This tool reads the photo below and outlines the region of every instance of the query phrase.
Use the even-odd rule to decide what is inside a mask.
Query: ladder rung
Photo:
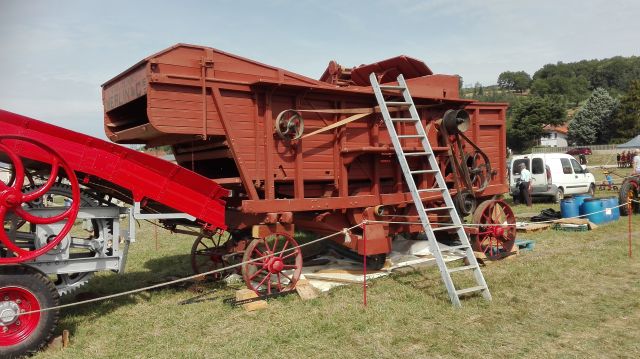
[[[412,118],[391,118],[391,121],[402,122],[416,122],[419,120]]]
[[[425,212],[430,212],[444,210],[450,210],[454,208],[455,207],[443,206],[445,207],[441,207],[431,208],[425,209]]]
[[[405,153],[404,155],[407,156],[416,156],[429,155],[434,154],[431,152],[413,152],[409,153]]]
[[[415,171],[410,171],[411,174],[419,174],[432,173],[436,173],[439,171],[437,170],[413,170]]]
[[[431,188],[427,189],[418,189],[417,192],[442,192],[445,190],[442,188]]]
[[[469,265],[465,266],[462,266],[448,269],[449,272],[451,273],[468,270],[472,269],[476,269],[477,267],[473,265]]]
[[[445,251],[449,251],[453,250],[462,249],[470,248],[470,245],[467,245],[463,244],[461,245],[451,246],[445,249],[442,250]]]
[[[384,90],[404,90],[405,88],[406,87],[395,85],[380,85],[380,88]]]
[[[424,136],[422,135],[398,135],[397,137],[401,139],[404,138],[424,138]]]
[[[471,287],[455,291],[457,292],[455,293],[459,296],[463,294],[464,294],[472,292],[481,291],[487,289],[486,286],[474,286],[476,287]]]
[[[442,231],[446,230],[462,228],[462,226],[454,225],[452,226],[445,226],[436,228],[432,228],[432,231]]]
[[[408,106],[412,104],[411,102],[397,101],[389,101],[384,103],[388,106]]]

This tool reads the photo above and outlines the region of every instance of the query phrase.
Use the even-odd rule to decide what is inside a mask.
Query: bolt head
[[[21,299],[16,299],[15,302],[17,304],[21,304]]]

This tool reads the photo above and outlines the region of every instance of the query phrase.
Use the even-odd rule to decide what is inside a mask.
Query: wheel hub
[[[0,193],[0,205],[10,208],[13,208],[21,204],[22,196],[22,192],[18,191],[13,188],[8,188]]]
[[[18,318],[20,310],[19,306],[16,302],[7,300],[0,302],[0,326],[7,326],[13,324]]]
[[[505,229],[501,226],[493,226],[491,229],[493,236],[497,237],[501,237],[500,238],[504,236]]]
[[[269,272],[274,274],[279,273],[283,270],[284,266],[284,264],[283,260],[279,257],[271,257],[266,263],[266,268]]]

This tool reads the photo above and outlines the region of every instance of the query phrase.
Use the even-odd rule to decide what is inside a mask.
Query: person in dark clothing
[[[519,166],[520,170],[520,182],[519,187],[520,191],[521,203],[526,203],[527,207],[532,207],[532,202],[530,193],[531,187],[531,171],[527,170],[525,164],[521,163]]]
[[[616,155],[617,161],[617,167],[620,168],[621,166],[621,157],[620,153],[617,153],[617,157]]]
[[[582,165],[587,165],[587,160],[585,154],[584,155],[583,153],[579,155],[580,163]]]

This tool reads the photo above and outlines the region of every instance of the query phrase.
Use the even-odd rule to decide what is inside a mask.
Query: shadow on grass
[[[62,303],[67,304],[130,291],[145,287],[163,283],[192,275],[190,265],[190,256],[185,254],[154,258],[145,262],[144,267],[149,271],[126,272],[122,274],[99,275],[92,278],[87,285],[76,292],[63,298]],[[194,293],[194,297],[176,303],[176,305],[196,303],[206,301],[215,301],[221,298],[222,294],[212,297],[211,295],[226,287],[224,283],[207,280],[199,281],[190,280],[151,289],[146,291],[124,295],[119,297],[61,309],[61,317],[74,316],[72,320],[65,321],[65,328],[73,333],[81,323],[89,319],[104,316],[123,306],[151,300],[154,292],[177,291],[190,291]]]

